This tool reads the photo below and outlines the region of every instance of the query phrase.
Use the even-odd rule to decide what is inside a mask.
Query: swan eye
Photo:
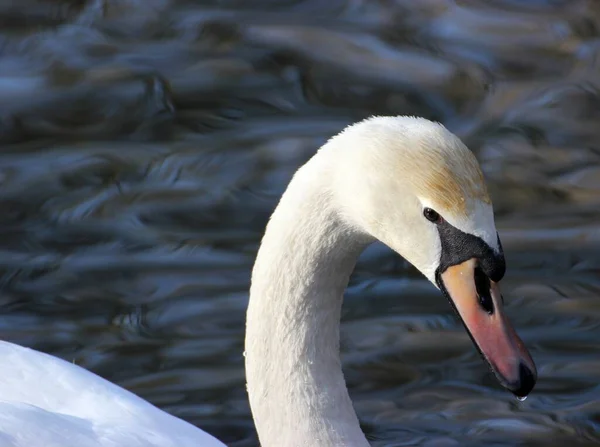
[[[434,223],[435,223],[439,222],[440,218],[440,216],[437,212],[430,208],[425,208],[423,212],[424,217],[428,220]]]

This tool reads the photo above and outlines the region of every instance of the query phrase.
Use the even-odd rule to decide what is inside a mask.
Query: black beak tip
[[[528,396],[534,387],[536,383],[537,379],[537,373],[533,371],[527,366],[525,364],[521,363],[519,367],[519,380],[517,384],[511,390],[514,395],[519,398],[524,398]]]

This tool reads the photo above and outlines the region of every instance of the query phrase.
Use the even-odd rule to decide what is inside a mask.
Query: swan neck
[[[259,251],[253,272],[247,319],[245,355],[247,384],[251,408],[261,444],[265,447],[368,446],[349,397],[342,371],[339,352],[339,327],[343,294],[359,254],[370,241],[355,232],[340,220],[324,183],[328,177],[326,173],[310,166],[314,159],[298,172],[283,196],[269,223]]]

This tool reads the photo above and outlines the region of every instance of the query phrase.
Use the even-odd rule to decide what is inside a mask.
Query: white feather
[[[161,410],[133,394],[76,365],[46,354],[5,342],[0,342],[0,357],[2,364],[0,371],[0,447],[194,447],[224,447],[223,443],[192,425]]]

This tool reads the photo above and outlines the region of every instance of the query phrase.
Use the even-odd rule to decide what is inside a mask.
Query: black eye
[[[425,208],[423,212],[424,217],[428,220],[435,223],[439,221],[440,220],[440,216],[437,212],[430,208]]]

